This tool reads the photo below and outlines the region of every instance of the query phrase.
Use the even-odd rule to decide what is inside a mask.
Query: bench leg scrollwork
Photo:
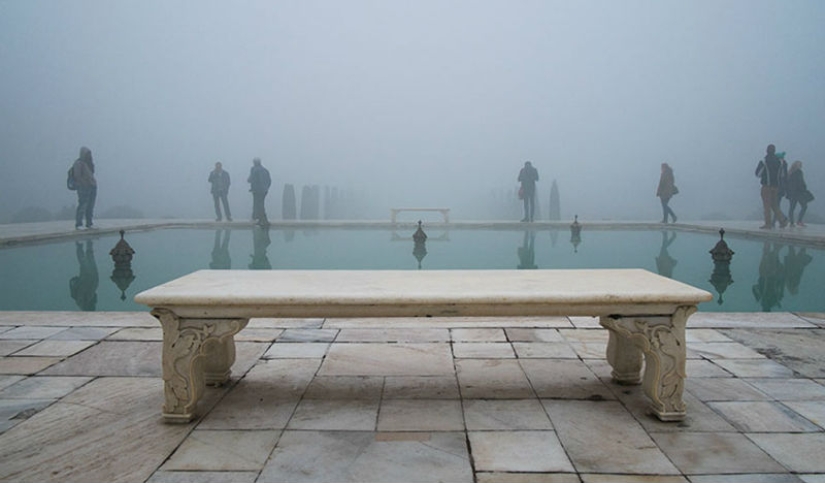
[[[162,370],[163,374],[165,402],[163,406],[163,416],[169,422],[188,422],[195,418],[195,407],[203,394],[206,385],[221,385],[229,380],[231,373],[231,367],[235,360],[234,336],[247,325],[249,319],[195,319],[181,318],[168,309],[156,309],[151,312],[160,322],[163,328]]]
[[[676,312],[670,316],[628,317],[600,317],[600,324],[609,330],[609,339],[607,351],[607,359],[613,369],[612,376],[618,384],[637,384],[641,382],[644,393],[651,401],[651,410],[661,421],[682,421],[686,415],[686,407],[682,398],[684,388],[686,356],[685,329],[688,317],[696,311],[696,307],[678,307]],[[640,377],[642,365],[642,355],[644,355],[644,376]]]

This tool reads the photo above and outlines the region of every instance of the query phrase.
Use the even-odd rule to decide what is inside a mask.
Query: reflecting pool
[[[735,253],[729,265],[714,264],[709,253],[720,237],[692,232],[635,230],[583,229],[579,235],[564,229],[523,230],[503,229],[480,229],[448,230],[424,227],[428,235],[424,243],[413,242],[414,229],[397,230],[356,228],[270,229],[169,229],[126,233],[126,240],[135,251],[130,267],[116,267],[109,253],[121,238],[115,234],[54,243],[0,248],[0,310],[144,311],[148,309],[131,301],[136,293],[199,269],[407,269],[411,270],[464,269],[642,268],[712,292],[717,299],[700,305],[700,310],[738,312],[777,311],[825,312],[825,298],[820,287],[825,286],[825,258],[821,249],[725,236],[725,240]]]

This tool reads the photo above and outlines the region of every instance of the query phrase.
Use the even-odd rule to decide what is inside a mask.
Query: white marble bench
[[[239,270],[198,271],[138,294],[135,301],[150,306],[163,327],[162,368],[166,394],[163,415],[167,421],[187,422],[195,417],[196,406],[207,385],[219,385],[228,381],[235,358],[234,336],[254,317],[320,318],[381,317],[391,326],[393,317],[508,316],[595,316],[610,333],[606,356],[616,383],[642,384],[654,414],[664,421],[683,420],[686,410],[682,398],[685,376],[685,323],[700,302],[713,299],[710,293],[644,270],[632,269],[600,270],[542,270],[346,271],[306,270],[249,271]],[[644,355],[645,371],[640,377]]]

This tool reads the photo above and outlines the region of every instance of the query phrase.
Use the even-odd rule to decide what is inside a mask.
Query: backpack
[[[77,190],[77,186],[73,172],[73,166],[69,168],[67,178],[67,188],[72,191],[73,191]]]

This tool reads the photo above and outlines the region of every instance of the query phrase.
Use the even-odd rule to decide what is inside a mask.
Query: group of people
[[[255,157],[247,181],[250,185],[250,191],[253,197],[252,221],[261,226],[269,226],[265,206],[265,198],[271,185],[271,179],[269,171],[262,166],[260,158]],[[216,221],[222,221],[221,205],[228,221],[232,221],[231,213],[228,202],[228,192],[231,181],[229,173],[222,168],[222,163],[216,161],[214,170],[210,173],[208,181],[211,185],[211,193],[213,197],[216,216]]]
[[[788,225],[804,227],[803,218],[807,210],[807,204],[815,198],[807,188],[802,169],[802,162],[797,160],[792,163],[789,170],[784,152],[777,153],[774,144],[769,144],[766,150],[766,156],[758,162],[755,172],[756,176],[760,178],[764,217],[764,224],[759,228],[764,229],[773,229],[778,222],[780,229]],[[790,203],[788,217],[783,213],[780,207],[781,197],[787,197]],[[801,208],[797,218],[793,215],[798,204]]]

